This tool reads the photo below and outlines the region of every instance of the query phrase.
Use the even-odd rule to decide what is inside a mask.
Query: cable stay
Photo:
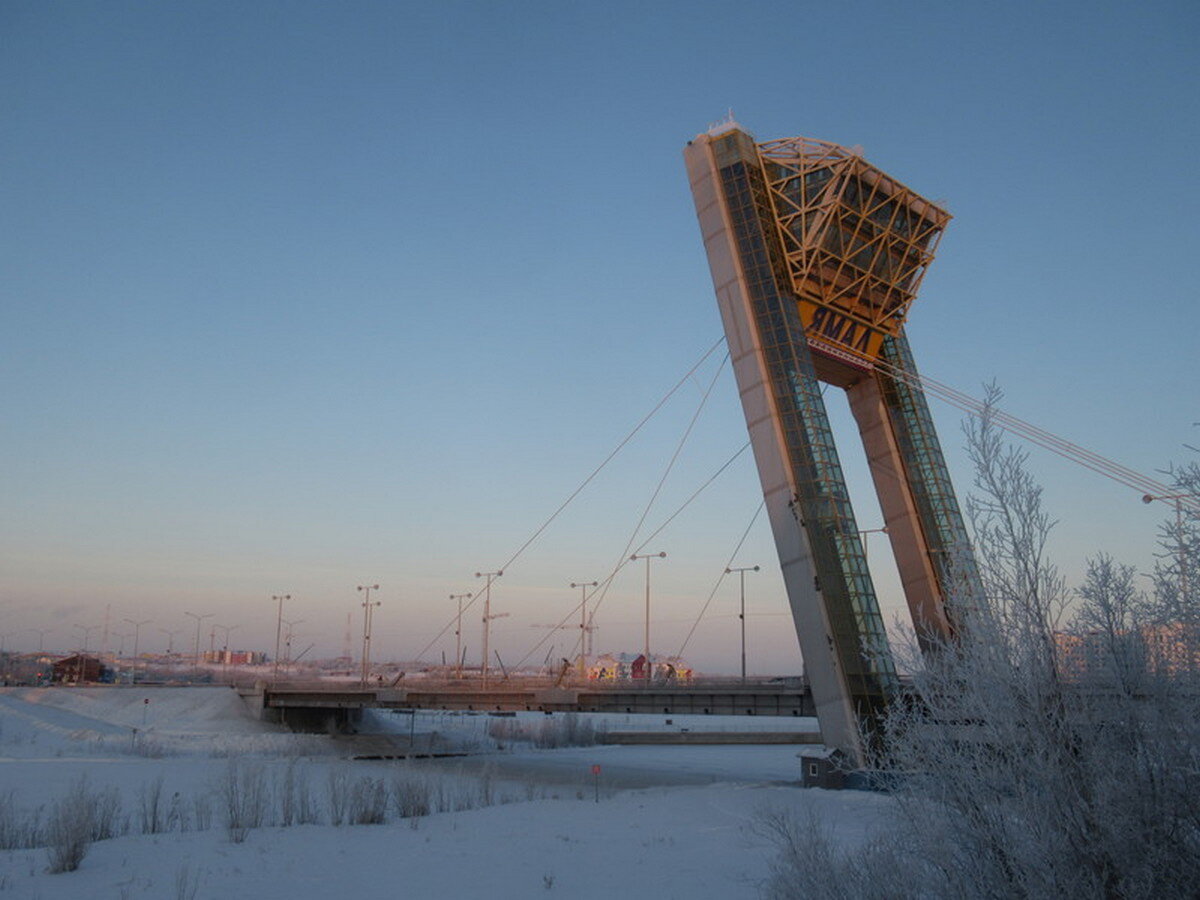
[[[990,407],[982,401],[927,376],[903,369],[881,360],[876,360],[874,365],[890,376],[972,415],[979,417],[986,415],[1000,428],[1025,440],[1118,483],[1135,490],[1152,500],[1176,501],[1194,513],[1200,513],[1200,498],[1190,494],[1181,494],[1173,488],[994,407]]]
[[[713,375],[660,478],[631,533],[624,549],[610,573],[593,593],[593,615],[598,612],[616,575],[629,559],[630,553],[640,531],[663,488],[708,401],[720,375],[729,359],[728,351]],[[520,660],[514,668],[518,668],[548,639],[548,635],[535,645],[533,649]],[[693,494],[692,498],[685,502],[685,506],[697,495]],[[653,538],[652,534],[641,546]],[[574,608],[577,609],[582,605],[582,601]],[[723,471],[727,464],[718,471]]]
[[[656,405],[567,498],[555,511],[531,536],[499,569],[506,572],[510,567],[583,490],[633,438],[683,385],[693,378],[694,374],[707,359],[724,341],[723,337],[715,342],[680,380],[664,395]],[[723,359],[718,375],[725,363]]]
[[[701,621],[704,617],[716,593],[741,550],[753,526],[765,506],[765,497],[759,504],[729,558],[715,582],[699,613],[698,613],[676,655],[677,659],[682,657]]]
[[[729,458],[664,521],[636,547],[632,549],[636,552],[643,550],[652,541],[714,482],[751,446],[748,441]],[[627,552],[593,592],[589,600],[603,594],[619,572],[631,561]],[[580,609],[582,605],[582,600],[566,613],[555,628],[578,627],[566,625]],[[536,652],[547,637],[534,646],[527,655],[518,662],[517,668]],[[589,624],[593,619],[600,604],[598,600],[589,613]],[[578,646],[578,641],[571,650]]]
[[[497,571],[507,571],[552,523],[578,496],[685,384],[691,380],[697,371],[726,340],[723,335],[711,345],[681,378],[664,394],[650,411],[642,418],[559,506],[508,559]],[[453,627],[458,617],[457,611],[455,616],[423,647],[416,657],[419,661]],[[477,602],[479,596],[477,592],[461,610],[464,614]]]

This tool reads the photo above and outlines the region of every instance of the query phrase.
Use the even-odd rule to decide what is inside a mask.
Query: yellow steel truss
[[[827,142],[797,136],[758,144],[759,159],[768,188],[778,231],[808,337],[816,349],[824,348],[870,362],[878,358],[883,337],[899,333],[950,214],[867,162],[858,152]]]

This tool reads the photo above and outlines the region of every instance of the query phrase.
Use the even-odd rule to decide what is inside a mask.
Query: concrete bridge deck
[[[366,687],[316,683],[259,682],[251,688],[240,688],[242,695],[267,720],[282,722],[300,730],[344,730],[354,724],[364,708],[483,711],[516,711],[724,715],[815,716],[815,709],[808,688],[782,684],[692,684],[573,688],[533,684],[491,686],[425,685],[402,688]]]

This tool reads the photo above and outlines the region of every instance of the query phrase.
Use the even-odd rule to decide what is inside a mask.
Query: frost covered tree
[[[921,656],[912,640],[905,656],[912,675],[911,689],[884,714],[869,767],[895,798],[895,818],[864,848],[842,853],[815,827],[802,828],[775,817],[766,823],[783,848],[768,890],[769,897],[1155,898],[1200,896],[1200,692],[1194,679],[1148,667],[1138,635],[1155,605],[1136,591],[1133,570],[1103,556],[1090,561],[1078,599],[1080,628],[1088,630],[1095,665],[1078,672],[1066,672],[1056,638],[1073,595],[1045,552],[1054,523],[1043,507],[1041,489],[1028,472],[1025,453],[1006,444],[989,411],[966,426],[967,446],[975,468],[974,493],[967,503],[983,592],[961,589],[952,599],[962,626],[957,636]],[[988,411],[999,399],[989,391]]]
[[[1200,625],[1200,554],[1200,515],[1192,507],[1181,504],[1174,508],[1174,514],[1160,527],[1160,549],[1154,572],[1154,616],[1160,624],[1179,623],[1193,628]],[[1169,473],[1173,493],[1179,496],[1200,497],[1200,463],[1192,462],[1172,469]]]

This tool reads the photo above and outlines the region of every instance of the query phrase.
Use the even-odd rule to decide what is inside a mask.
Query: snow
[[[87,790],[116,790],[129,833],[91,845],[77,872],[48,875],[46,848],[0,850],[0,896],[55,898],[243,895],[269,900],[299,900],[343,894],[471,898],[609,898],[633,892],[657,898],[754,898],[776,849],[755,826],[765,810],[783,810],[822,822],[842,841],[864,841],[890,808],[888,797],[865,793],[799,789],[798,745],[635,746],[599,745],[547,750],[487,735],[496,717],[445,713],[367,716],[366,730],[416,737],[471,749],[467,756],[409,761],[346,760],[349,742],[286,733],[256,720],[235,692],[226,688],[133,688],[0,688],[0,823],[47,817],[50,806],[86,777]],[[243,843],[233,843],[223,824],[221,785],[237,772],[267,784],[274,793],[267,821],[278,821],[278,801],[287,777],[307,784],[324,823],[252,828]],[[328,794],[364,779],[388,786],[415,779],[462,807],[411,819],[389,813],[387,825],[329,825]],[[612,730],[812,730],[812,720],[704,717],[611,717],[587,717],[590,723]],[[165,809],[190,830],[143,834],[139,821],[145,798],[160,778]],[[195,810],[210,807],[211,827],[195,831]],[[533,713],[514,720],[534,726],[547,718]]]

